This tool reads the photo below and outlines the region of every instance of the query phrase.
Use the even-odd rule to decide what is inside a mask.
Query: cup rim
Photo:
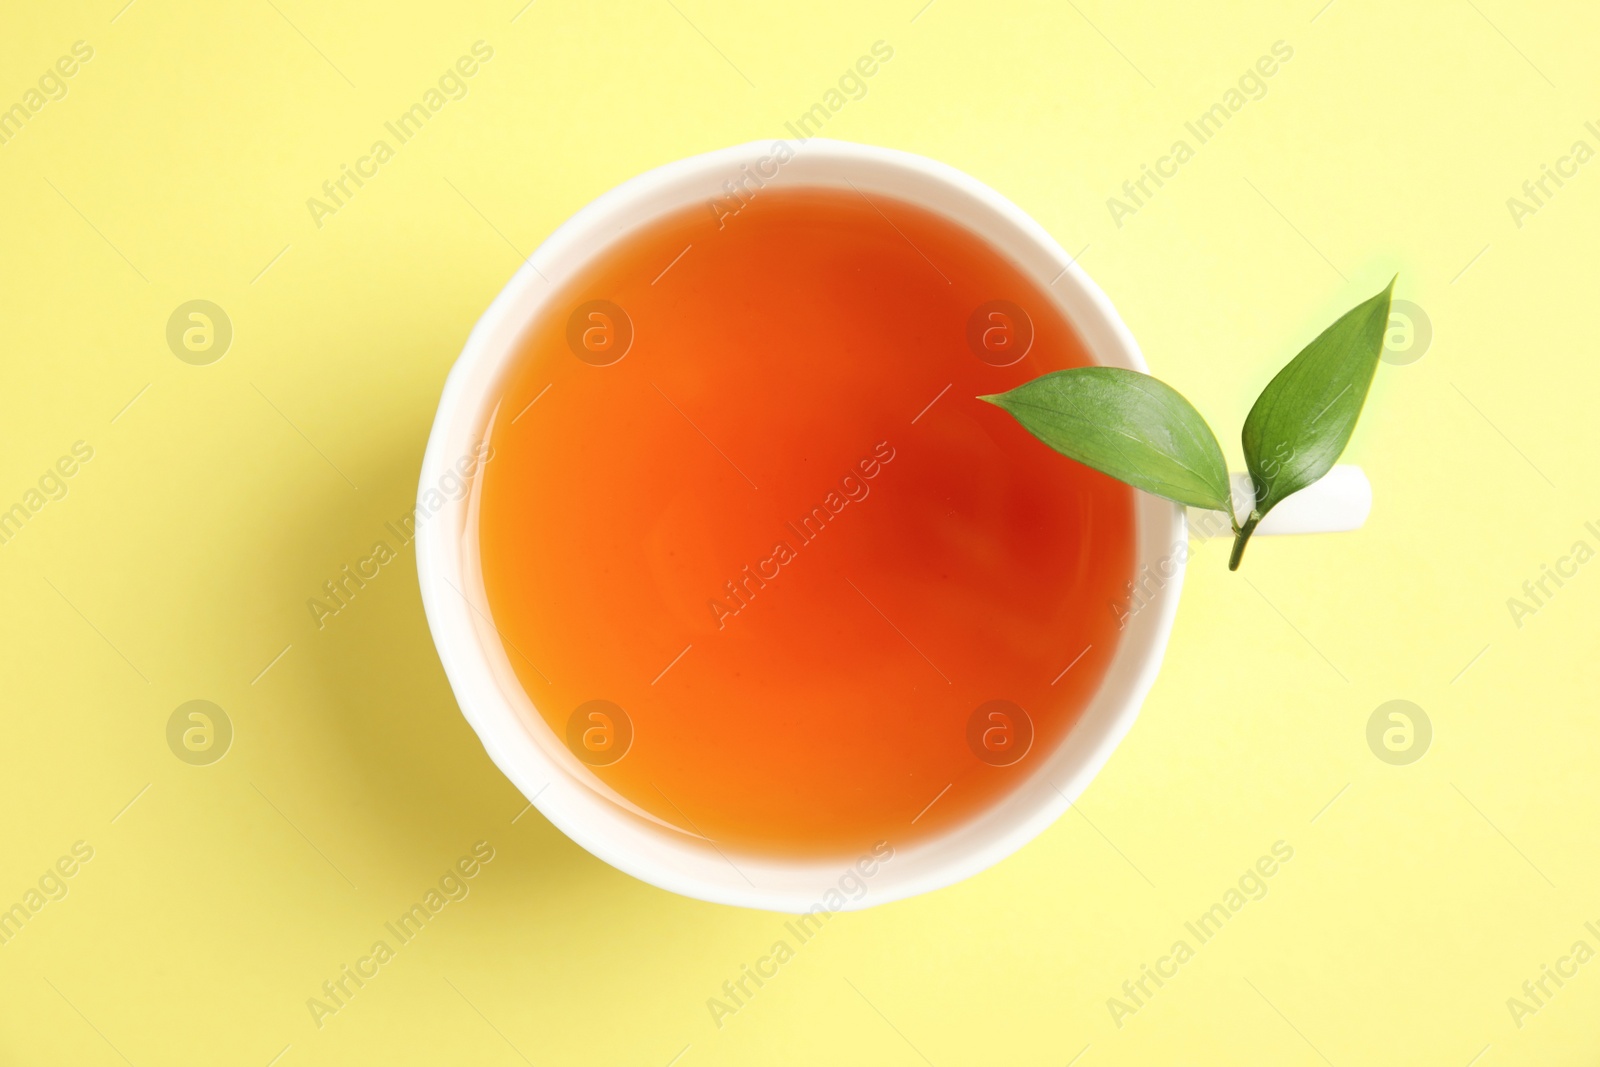
[[[905,151],[814,137],[801,143],[756,141],[699,154],[641,173],[593,199],[554,230],[517,271],[477,321],[445,382],[420,471],[415,542],[420,590],[431,634],[461,711],[498,767],[548,820],[593,855],[644,882],[700,900],[784,912],[816,911],[846,861],[743,856],[739,866],[715,847],[629,814],[582,777],[588,772],[554,738],[514,677],[499,641],[491,641],[493,620],[469,598],[482,592],[476,561],[476,491],[437,504],[437,488],[462,456],[487,439],[496,387],[523,330],[568,277],[623,235],[671,210],[722,195],[722,181],[788,147],[791,154],[770,181],[805,186],[851,184],[923,205],[972,231],[1035,279],[1072,323],[1097,363],[1148,371],[1136,342],[1105,294],[1042,226],[996,191],[952,166]],[[1055,752],[1002,799],[958,828],[895,852],[860,897],[823,910],[857,910],[952,885],[1001,861],[1040,834],[1073,804],[1132,726],[1160,665],[1175,615],[1186,564],[1184,509],[1135,489],[1135,574],[1169,564],[1150,598],[1126,623],[1101,685]]]

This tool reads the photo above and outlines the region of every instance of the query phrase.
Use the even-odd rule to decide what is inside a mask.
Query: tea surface
[[[646,812],[735,854],[852,855],[879,839],[898,847],[942,832],[994,803],[1060,742],[1098,686],[1115,649],[1133,565],[1133,490],[1050,451],[977,395],[1001,392],[1044,372],[1091,363],[1080,340],[1040,287],[975,236],[914,205],[850,190],[769,188],[715,211],[700,205],[626,236],[562,291],[554,312],[530,325],[504,386],[482,476],[479,536],[488,607],[520,679],[549,726],[613,789]]]

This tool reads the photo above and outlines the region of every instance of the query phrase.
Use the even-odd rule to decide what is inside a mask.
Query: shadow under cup
[[[1160,659],[1181,582],[1181,564],[1138,612],[1118,608],[1124,582],[1183,541],[1181,511],[1055,456],[974,396],[1002,391],[1048,370],[1090,362],[1145,370],[1135,344],[1104,297],[1036,223],[976,180],[920,156],[821,140],[740,146],[658,168],[605,194],[556,230],[483,316],[449,377],[423,468],[417,549],[429,623],[462,709],[497,764],[555,825],[600,858],[655,885],[702,899],[788,911],[863,907],[946,885],[998,861],[1049,825],[1084,787],[1131,724]],[[464,456],[478,456],[471,493],[456,501],[428,492]],[[1050,537],[1121,508],[1123,522],[1068,552]],[[1013,574],[969,550],[975,530],[1004,538]],[[698,300],[712,310],[723,344],[690,344]],[[753,379],[763,402],[739,404],[726,387]],[[763,179],[731,201],[723,183],[743,174]],[[770,277],[740,285],[765,248]],[[1088,641],[1074,613],[1100,616]],[[1019,317],[1029,321],[1028,345],[1018,357]]]

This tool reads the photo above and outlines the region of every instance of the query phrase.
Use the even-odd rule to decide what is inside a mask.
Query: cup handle
[[[1255,535],[1266,535],[1342,532],[1358,529],[1364,524],[1371,510],[1372,490],[1368,478],[1359,466],[1341,464],[1333,467],[1324,477],[1280,502],[1258,525]],[[1253,487],[1248,473],[1235,472],[1230,475],[1235,513],[1241,516],[1248,515],[1254,501]],[[1223,531],[1229,528],[1227,517],[1220,512],[1188,508],[1191,525],[1206,529],[1222,524]]]

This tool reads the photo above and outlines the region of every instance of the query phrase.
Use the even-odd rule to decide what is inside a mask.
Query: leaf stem
[[[1236,534],[1228,564],[1230,571],[1236,571],[1240,565],[1246,544],[1263,516],[1253,510],[1242,527],[1235,526]]]

